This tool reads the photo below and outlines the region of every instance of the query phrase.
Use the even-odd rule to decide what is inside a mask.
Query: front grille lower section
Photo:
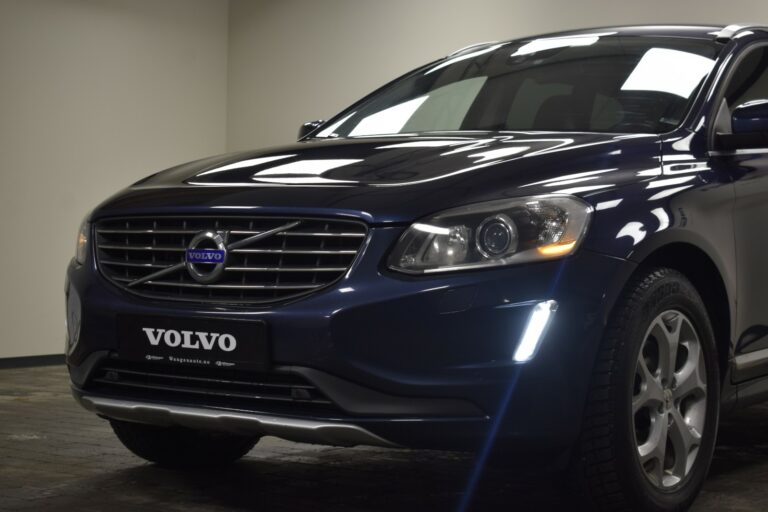
[[[349,220],[275,217],[131,217],[106,219],[98,222],[95,227],[97,263],[102,274],[113,283],[132,292],[152,298],[205,302],[246,303],[266,303],[282,301],[301,296],[327,287],[341,278],[353,263],[367,234],[367,226],[361,222]],[[299,224],[262,239],[228,251],[224,274],[213,283],[197,282],[184,267],[170,273],[138,283],[133,282],[173,265],[185,262],[186,251],[194,236],[207,230],[221,233],[228,245],[295,222]]]
[[[175,366],[114,360],[107,360],[94,371],[85,386],[85,391],[123,399],[141,399],[153,401],[216,407],[236,410],[270,412],[299,415],[317,412],[335,412],[340,411],[318,388],[298,374],[278,371],[257,372],[218,368],[186,366]]]

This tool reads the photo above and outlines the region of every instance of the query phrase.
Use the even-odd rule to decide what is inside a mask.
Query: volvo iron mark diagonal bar
[[[472,46],[404,75],[329,120],[304,124],[297,144],[212,157],[159,172],[123,190],[94,209],[82,224],[66,280],[67,358],[74,396],[85,408],[109,420],[119,439],[138,456],[169,466],[222,464],[243,457],[263,435],[342,446],[369,445],[477,451],[479,466],[489,458],[536,460],[569,471],[580,497],[590,510],[682,511],[696,498],[712,459],[719,414],[768,398],[768,280],[766,218],[768,214],[768,30],[758,26],[669,26],[602,28]]]

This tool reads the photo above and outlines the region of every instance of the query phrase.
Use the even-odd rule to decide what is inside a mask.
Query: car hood
[[[100,206],[94,214],[102,216],[176,212],[201,213],[226,210],[241,212],[258,209],[260,213],[332,215],[350,215],[374,223],[406,222],[441,209],[486,200],[546,193],[568,193],[587,197],[645,177],[659,165],[658,152],[659,138],[654,135],[617,135],[586,133],[539,133],[472,134],[446,137],[403,137],[315,140],[264,150],[222,155],[184,164],[153,175],[124,190]]]

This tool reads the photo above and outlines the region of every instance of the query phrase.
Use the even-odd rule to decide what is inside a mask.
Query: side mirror
[[[761,99],[744,103],[735,108],[732,114],[732,129],[734,134],[739,133],[768,132],[768,99]]]
[[[326,121],[322,120],[317,120],[315,121],[307,122],[301,125],[298,132],[298,140],[302,139],[308,135],[313,132],[322,125]]]
[[[768,99],[760,99],[744,103],[736,107],[731,114],[731,133],[718,133],[716,140],[719,149],[730,150],[757,148],[768,148]]]

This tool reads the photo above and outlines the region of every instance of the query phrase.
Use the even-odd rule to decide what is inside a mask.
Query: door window
[[[728,106],[731,111],[746,102],[758,99],[768,99],[768,46],[763,46],[750,52],[738,65],[726,90],[725,97]]]

